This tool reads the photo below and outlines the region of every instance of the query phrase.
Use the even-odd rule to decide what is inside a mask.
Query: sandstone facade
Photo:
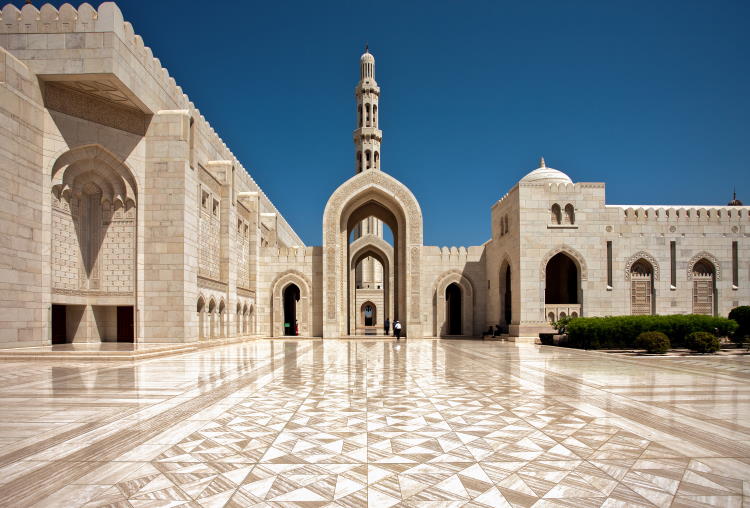
[[[500,325],[513,339],[531,339],[561,315],[606,315],[640,313],[706,313],[726,315],[733,306],[750,303],[748,206],[697,207],[623,206],[606,204],[604,183],[573,183],[568,176],[542,163],[491,207],[492,238],[481,246],[442,248],[424,245],[421,208],[411,191],[381,169],[382,133],[378,126],[380,89],[375,80],[375,59],[367,50],[360,60],[360,80],[356,87],[355,172],[331,195],[322,218],[323,246],[306,246],[201,114],[111,2],[94,8],[5,6],[0,14],[0,176],[0,256],[0,346],[9,347],[84,341],[191,342],[225,337],[297,335],[331,337],[381,332],[384,317],[401,320],[407,336],[478,335],[490,325]],[[392,231],[393,244],[383,240],[383,224]]]

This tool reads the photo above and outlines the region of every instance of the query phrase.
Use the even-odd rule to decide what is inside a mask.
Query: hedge
[[[733,335],[733,339],[737,344],[742,345],[746,336],[750,335],[750,306],[740,306],[732,309],[729,314],[729,319],[736,321],[739,325]]]
[[[669,338],[673,348],[686,347],[686,335],[698,331],[714,333],[719,336],[728,336],[738,327],[736,322],[726,318],[689,314],[691,315],[641,316],[581,317],[570,320],[566,328],[569,340],[568,345],[572,347],[587,349],[636,349],[635,342],[639,334],[643,332],[656,331],[663,333]]]

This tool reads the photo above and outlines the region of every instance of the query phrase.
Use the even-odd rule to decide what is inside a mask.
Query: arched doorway
[[[356,331],[351,304],[351,290],[349,236],[354,227],[363,220],[372,217],[380,220],[389,227],[393,234],[393,305],[391,320],[399,320],[402,324],[402,329],[410,338],[423,336],[420,305],[422,234],[422,216],[418,203],[408,188],[390,176],[379,171],[364,171],[351,178],[337,189],[329,199],[324,213],[323,266],[323,337],[335,337],[349,335]]]
[[[545,315],[549,321],[555,321],[561,318],[569,316],[577,317],[581,315],[580,305],[581,299],[580,272],[574,259],[564,252],[559,252],[550,258],[545,267],[545,286],[544,290],[545,300]]]
[[[706,258],[702,258],[693,264],[692,271],[693,288],[692,289],[692,312],[695,314],[716,315],[716,269],[714,264]]]
[[[474,336],[474,291],[473,286],[469,279],[456,269],[441,274],[437,279],[433,290],[434,336],[458,335]]]
[[[376,323],[383,324],[386,318],[392,320],[393,296],[392,289],[394,285],[393,272],[393,248],[387,241],[374,235],[365,235],[350,243],[350,264],[349,281],[355,280],[356,274],[356,268],[363,260],[369,258],[382,266],[382,287],[364,290],[358,289],[355,284],[350,284],[350,311],[354,319],[353,328],[356,334],[377,333],[375,329],[365,331],[365,324],[361,310],[364,303],[372,303],[377,311]]]
[[[447,335],[462,335],[462,297],[461,290],[458,284],[454,283],[450,283],[446,289],[445,297],[446,299],[446,313]]]
[[[375,329],[377,324],[377,309],[376,305],[372,302],[369,301],[362,304],[360,308],[360,316],[361,322],[365,329],[365,334],[369,334],[368,332],[372,333]]]
[[[512,319],[512,290],[511,267],[507,261],[502,264],[499,277],[500,307],[500,319],[499,321],[506,333],[508,332]]]
[[[283,293],[284,330],[284,335],[291,336],[297,335],[298,324],[297,315],[297,303],[300,299],[300,289],[296,284],[292,283],[284,288]]]
[[[311,284],[309,279],[301,272],[294,270],[288,270],[278,275],[271,285],[271,295],[268,333],[272,336],[294,335],[294,326],[296,321],[298,335],[308,337],[320,334],[319,327],[314,321],[311,302]],[[262,329],[258,329],[253,321],[254,317],[254,309],[251,304],[249,311],[250,315],[250,333],[267,333]],[[290,317],[289,312],[293,307],[294,315]],[[289,323],[289,327],[284,325]]]
[[[654,313],[654,306],[655,302],[654,293],[654,270],[652,264],[641,257],[630,266],[631,315],[649,315]]]

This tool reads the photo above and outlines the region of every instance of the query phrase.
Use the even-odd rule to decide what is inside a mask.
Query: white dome
[[[369,50],[365,50],[367,51],[361,55],[360,60],[362,62],[374,63],[374,57],[370,52],[369,54]]]
[[[540,167],[530,172],[520,180],[521,182],[532,183],[573,183],[570,177],[564,173],[560,171],[546,166],[543,157],[540,162]]]

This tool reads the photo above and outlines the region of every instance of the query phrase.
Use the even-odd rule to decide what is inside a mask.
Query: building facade
[[[607,205],[604,183],[574,183],[568,176],[541,163],[491,207],[491,238],[480,246],[442,248],[424,245],[421,208],[410,190],[381,169],[380,90],[375,79],[375,58],[367,50],[360,60],[360,78],[355,90],[355,173],[330,196],[322,218],[323,246],[307,247],[111,2],[98,7],[5,6],[0,13],[0,170],[1,291],[0,347],[18,347],[67,342],[133,341],[150,343],[211,341],[222,338],[297,335],[329,338],[383,333],[384,319],[399,320],[408,337],[477,336],[490,325],[500,325],[512,340],[531,340],[561,316],[692,313],[726,315],[733,306],[750,303],[749,208],[736,201],[720,207]]]

